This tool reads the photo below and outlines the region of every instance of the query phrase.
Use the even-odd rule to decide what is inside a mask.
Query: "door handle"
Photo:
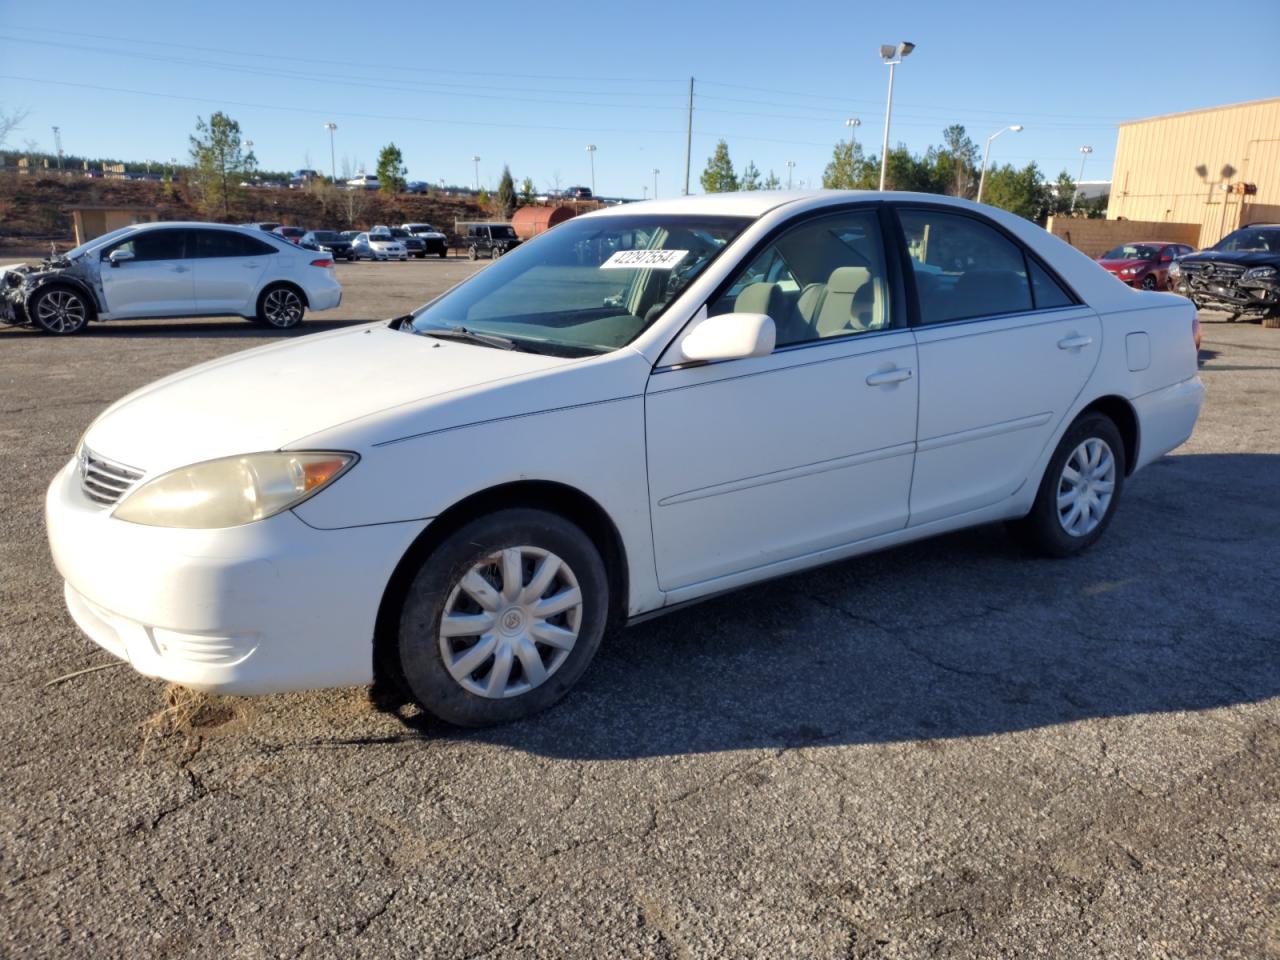
[[[257,263],[246,263],[242,265],[245,269],[258,269],[262,266]]]
[[[1082,335],[1075,335],[1060,340],[1057,345],[1059,349],[1066,350],[1080,349],[1090,345],[1093,341],[1092,336]]]
[[[176,265],[172,268],[175,273],[181,273],[188,272],[189,268],[186,267],[179,264],[180,265]]]
[[[872,386],[889,385],[910,379],[914,375],[910,368],[896,368],[891,370],[872,374],[866,377],[867,385]]]

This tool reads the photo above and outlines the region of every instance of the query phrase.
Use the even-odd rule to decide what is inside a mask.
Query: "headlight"
[[[1119,272],[1122,275],[1127,276],[1131,276],[1137,273],[1137,268],[1131,267],[1122,268]]]
[[[1245,280],[1274,279],[1277,274],[1277,269],[1272,266],[1262,266],[1246,270],[1241,279]]]
[[[210,529],[237,526],[273,516],[300,503],[333,482],[357,461],[356,454],[339,452],[280,452],[251,454],[203,462],[172,471],[143,484],[123,500],[112,516],[125,521],[152,526],[191,529]]]
[[[1179,277],[1182,273],[1182,269],[1180,264],[1178,261],[1174,261],[1168,268],[1168,275],[1171,277]]]

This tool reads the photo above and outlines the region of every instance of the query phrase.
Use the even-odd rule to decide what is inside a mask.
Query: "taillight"
[[[331,258],[314,259],[310,263],[311,266],[326,268],[334,266],[334,260]]]

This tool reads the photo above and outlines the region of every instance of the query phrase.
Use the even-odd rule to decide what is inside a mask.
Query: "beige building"
[[[1237,227],[1259,222],[1280,222],[1280,97],[1120,123],[1107,219],[1199,225],[1199,247],[1210,246]]]

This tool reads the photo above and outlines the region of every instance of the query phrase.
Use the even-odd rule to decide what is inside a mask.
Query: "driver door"
[[[768,313],[777,328],[776,348],[770,356],[695,365],[660,365],[651,376],[645,399],[652,525],[659,585],[676,601],[730,586],[735,574],[767,575],[770,566],[798,558],[821,559],[822,552],[906,527],[917,416],[916,346],[905,324],[900,295],[887,270],[877,209],[864,205],[851,211],[817,216],[792,226],[755,256],[707,305],[708,312]]]
[[[193,251],[187,250],[189,229],[171,228],[138,232],[102,251],[101,277],[104,296],[109,312],[116,319],[180,316],[194,313]],[[131,256],[114,264],[110,262],[110,254],[117,251]]]

